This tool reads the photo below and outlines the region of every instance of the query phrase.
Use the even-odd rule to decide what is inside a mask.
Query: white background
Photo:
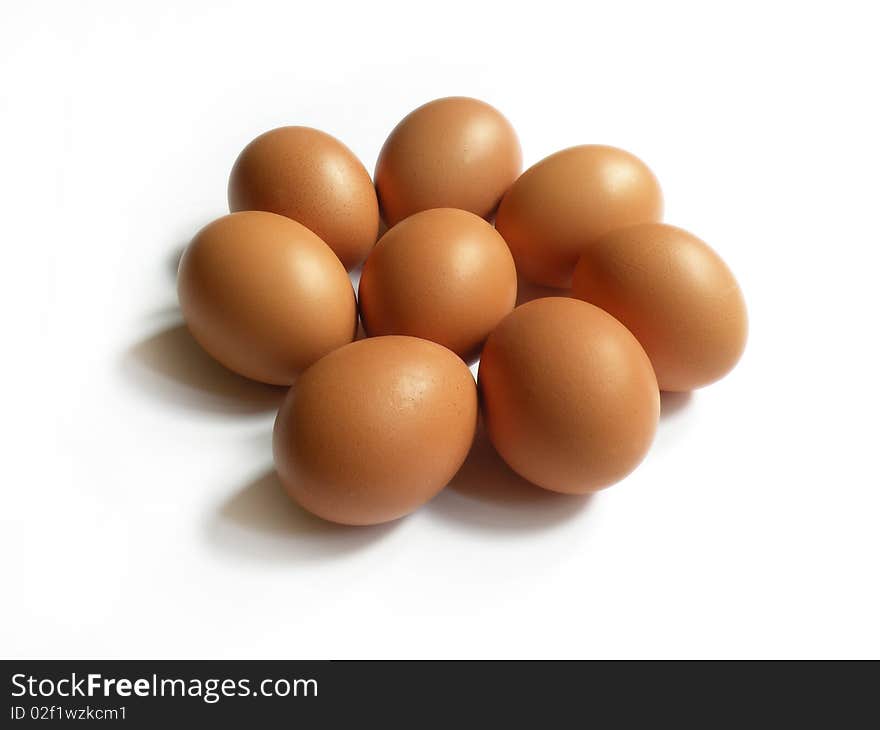
[[[878,356],[880,269],[880,130],[877,24],[870,3],[715,3],[284,2],[3,3],[0,19],[0,244],[2,248],[2,442],[0,528],[3,594],[0,651],[4,657],[880,657],[880,518]],[[654,449],[632,477],[593,498],[556,497],[516,481],[482,445],[450,488],[419,513],[388,527],[351,530],[320,523],[286,501],[271,473],[270,430],[280,392],[235,378],[207,361],[180,326],[173,278],[177,254],[199,227],[225,212],[225,181],[236,154],[255,134],[282,124],[310,124],[342,138],[371,169],[386,134],[405,113],[427,100],[452,93],[481,97],[500,108],[520,133],[527,165],[572,143],[609,143],[634,151],[654,169],[664,186],[668,220],[698,233],[723,255],[739,278],[750,308],[751,334],[745,358],[729,378],[688,398],[668,398]]]

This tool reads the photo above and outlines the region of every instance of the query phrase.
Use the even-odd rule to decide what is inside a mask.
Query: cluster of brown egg
[[[405,516],[436,495],[452,479],[471,449],[480,412],[492,444],[510,468],[540,487],[563,493],[587,493],[621,480],[641,462],[652,442],[660,412],[659,390],[688,391],[719,379],[735,365],[745,346],[747,320],[742,294],[730,270],[712,249],[687,231],[662,223],[662,194],[652,171],[637,157],[614,147],[586,145],[559,151],[521,173],[521,146],[511,125],[495,108],[475,99],[457,97],[435,100],[413,111],[392,130],[379,155],[374,182],[356,156],[336,138],[307,127],[283,127],[258,136],[239,155],[229,179],[229,214],[198,232],[181,260],[178,291],[183,314],[195,339],[222,364],[247,378],[291,387],[274,424],[274,451],[277,470],[290,496],[315,515],[344,524],[375,524]],[[516,307],[518,280],[559,290]],[[362,265],[357,298],[347,271]],[[480,356],[478,387],[466,363]],[[389,228],[379,239],[380,214]],[[359,315],[367,337],[358,338]]]

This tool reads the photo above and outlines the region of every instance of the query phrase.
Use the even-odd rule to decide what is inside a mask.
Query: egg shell
[[[245,147],[234,164],[228,183],[228,202],[231,211],[258,210],[273,212],[296,220],[317,234],[337,255],[347,270],[361,263],[377,240],[379,224],[378,203],[374,187],[367,170],[350,149],[331,135],[309,127],[289,126],[275,129],[262,134]]]
[[[407,336],[388,336],[360,340],[335,351],[308,368],[287,396],[275,421],[274,454],[277,471],[289,495],[307,510],[327,520],[352,526],[387,522],[409,514],[437,494],[450,481],[465,460],[474,437],[478,411],[475,381],[466,364],[451,351],[433,342]]]
[[[518,271],[528,280],[549,287],[568,288],[579,256],[597,238],[610,230],[636,223],[658,221],[662,218],[663,202],[658,181],[644,162],[624,150],[602,145],[583,145],[562,150],[542,160],[524,172],[505,195],[498,210],[495,225],[512,250]]]
[[[320,357],[354,339],[357,321],[355,294],[348,276],[338,258],[311,230],[288,218],[268,212],[248,211],[227,215],[207,225],[196,235],[181,259],[178,277],[178,294],[183,315],[191,332],[204,349],[227,368],[247,377],[271,384],[290,385],[299,373]]]
[[[375,180],[384,219],[390,227],[409,215],[423,210],[446,207],[463,209],[487,218],[495,211],[502,196],[519,174],[522,164],[521,148],[513,127],[499,111],[485,102],[465,97],[449,97],[432,101],[414,110],[397,125],[387,139],[380,153],[375,170]]]
[[[748,327],[746,307],[741,290],[731,271],[717,253],[701,240],[683,229],[666,224],[657,223],[633,226],[610,232],[595,242],[583,255],[575,271],[572,294],[605,309],[627,326],[642,344],[651,359],[661,390],[687,391],[712,383],[727,374],[739,360],[745,347]]]
[[[479,370],[479,384],[483,413],[490,439],[505,463],[530,482],[553,491],[576,494],[592,492],[621,480],[642,461],[653,439],[660,413],[659,391],[648,357],[633,335],[609,314],[590,304],[566,297],[547,297],[518,306],[490,335],[482,352]]]
[[[360,280],[358,297],[365,330],[370,335],[402,334],[420,337],[442,344],[466,359],[476,355],[480,346],[492,330],[513,308],[516,299],[517,281],[515,266],[507,245],[491,225],[477,215],[458,209],[441,208],[416,213],[397,224],[382,237],[365,263]]]

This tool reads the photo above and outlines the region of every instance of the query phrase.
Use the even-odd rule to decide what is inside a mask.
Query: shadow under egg
[[[689,391],[684,392],[660,391],[661,409],[661,420],[668,419],[686,410],[691,404],[693,400],[693,393]]]
[[[548,529],[574,518],[589,506],[593,495],[566,495],[543,489],[525,480],[508,467],[493,447],[481,421],[469,455],[452,481],[427,507],[433,515],[478,529],[493,531],[515,531]]]
[[[225,368],[208,355],[192,337],[185,325],[179,324],[157,332],[131,347],[123,356],[123,369],[131,382],[141,389],[176,406],[186,406],[210,411],[233,413],[260,413],[277,409],[287,389],[283,387],[264,384],[243,377]]]
[[[326,521],[306,511],[287,496],[274,468],[248,483],[224,501],[208,520],[206,534],[209,543],[218,549],[251,559],[294,562],[331,559],[355,552],[381,540],[393,531],[400,520],[380,525],[356,527],[341,525]]]

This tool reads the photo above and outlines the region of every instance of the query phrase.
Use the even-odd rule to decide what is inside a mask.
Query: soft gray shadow
[[[535,486],[515,473],[505,464],[491,444],[482,423],[477,431],[473,446],[465,462],[448,487],[429,504],[428,509],[432,515],[476,528],[494,531],[514,531],[546,529],[571,519],[588,507],[591,495],[567,495],[555,493]]]
[[[355,527],[339,525],[325,521],[306,512],[287,496],[275,471],[271,470],[248,484],[224,502],[208,522],[207,535],[209,542],[222,550],[258,560],[293,561],[323,560],[349,554],[378,541],[389,534],[400,521],[374,526]]]
[[[660,391],[661,407],[661,419],[665,420],[673,417],[687,409],[693,400],[693,395],[691,391],[683,392]]]
[[[123,361],[124,371],[136,385],[157,397],[177,406],[185,406],[226,413],[258,413],[277,409],[286,392],[285,388],[267,385],[244,378],[226,369],[210,357],[196,342],[183,323],[161,331],[134,345],[125,355]]]
[[[566,297],[570,296],[570,290],[566,289],[561,289],[543,286],[525,280],[522,276],[518,276],[516,306],[519,306],[532,300],[547,297]]]

